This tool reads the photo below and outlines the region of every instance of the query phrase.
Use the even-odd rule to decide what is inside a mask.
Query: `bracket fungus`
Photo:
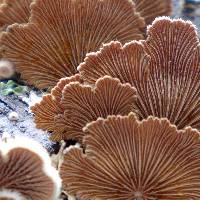
[[[172,8],[172,1],[170,0],[133,0],[133,3],[134,1],[136,7],[136,11],[144,18],[147,25],[152,23],[155,18],[159,16],[168,16],[171,14]]]
[[[167,119],[161,119],[153,117],[149,117],[141,122],[137,120],[135,115],[132,113],[127,116],[111,116],[106,119],[98,119],[97,121],[89,123],[84,129],[85,134],[84,141],[86,146],[85,153],[80,149],[72,149],[65,155],[61,170],[61,176],[66,190],[69,195],[73,195],[82,200],[98,199],[105,200],[142,200],[140,199],[150,200],[154,199],[165,200],[182,199],[180,200],[196,199],[200,199],[200,143],[199,132],[190,128],[181,131],[177,131],[176,127],[170,124]]]
[[[31,111],[35,114],[35,121],[37,128],[38,128],[52,132],[56,131],[55,130],[55,124],[54,119],[57,115],[65,113],[64,112],[64,108],[61,103],[62,96],[62,92],[65,86],[71,82],[77,82],[82,83],[82,80],[81,80],[79,75],[78,74],[69,78],[64,78],[60,79],[60,80],[55,87],[51,90],[51,94],[45,95],[40,102],[31,107]],[[61,138],[59,141],[62,140]]]
[[[51,161],[45,149],[35,142],[31,140],[24,138],[18,138],[14,139],[9,139],[5,141],[0,141],[0,199],[24,200],[28,199],[35,200],[56,200],[60,192],[61,182],[58,173],[51,165]]]
[[[6,27],[15,23],[27,23],[29,19],[30,15],[30,5],[32,1],[33,0],[4,0],[0,5],[0,28],[1,30],[6,29]]]
[[[42,101],[31,108],[32,111],[35,115],[35,120],[37,127],[48,130],[53,132],[51,139],[57,141],[65,139],[72,139],[77,140],[81,142],[84,134],[82,128],[88,123],[95,120],[99,117],[106,117],[109,115],[126,115],[132,111],[136,97],[136,93],[135,89],[130,86],[130,84],[121,84],[119,80],[106,76],[105,77],[98,79],[94,87],[82,84],[79,82],[72,82],[66,85],[62,91],[62,97],[58,96],[57,99],[52,95],[44,96]],[[62,108],[58,110],[54,109],[60,104]],[[55,89],[53,89],[55,95]]]
[[[77,66],[84,60],[86,53],[93,51],[97,51],[103,43],[109,42],[113,40],[118,40],[124,43],[133,40],[138,40],[143,38],[143,32],[141,31],[145,26],[145,21],[135,10],[135,5],[129,0],[73,0],[35,0],[31,5],[31,16],[28,23],[24,25],[18,25],[16,24],[9,26],[6,32],[2,34],[0,45],[3,58],[9,60],[15,64],[17,71],[21,73],[23,79],[27,81],[29,84],[34,85],[39,88],[50,88],[54,87],[60,78],[72,76],[77,73]]]
[[[106,75],[117,78],[123,83],[129,83],[136,88],[138,98],[135,107],[139,118],[144,119],[151,115],[158,117],[166,117],[180,129],[189,126],[200,130],[200,49],[198,37],[194,25],[188,21],[184,22],[182,19],[172,20],[167,17],[156,18],[152,26],[148,26],[148,36],[146,40],[138,42],[133,41],[122,46],[119,42],[112,42],[103,46],[102,50],[87,55],[84,63],[80,64],[78,69],[82,77],[86,83],[94,84],[97,79]]]

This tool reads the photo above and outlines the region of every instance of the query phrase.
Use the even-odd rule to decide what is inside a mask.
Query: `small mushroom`
[[[0,198],[2,197],[10,199],[14,195],[20,196],[20,198],[14,198],[14,200],[23,200],[27,199],[38,200],[56,200],[59,194],[61,185],[61,181],[59,177],[58,173],[51,165],[51,161],[49,156],[45,149],[36,142],[26,138],[16,138],[14,139],[9,139],[0,142],[0,191]]]
[[[52,106],[51,101],[49,103],[50,95],[48,99],[44,97],[41,103],[34,106],[32,110],[35,115],[35,120],[37,127],[41,128],[45,128],[46,124],[50,124],[52,133],[51,139],[55,141],[65,140],[72,139],[81,142],[84,135],[82,128],[88,123],[95,120],[99,117],[106,117],[109,115],[125,115],[132,111],[136,100],[136,93],[135,89],[128,84],[121,84],[119,80],[106,76],[101,78],[96,82],[94,87],[87,85],[82,84],[78,82],[72,82],[66,85],[62,91],[62,97],[59,104],[55,104],[62,106],[61,112],[55,113],[51,107],[56,109],[56,106]],[[52,99],[54,99],[54,97],[51,93]]]
[[[8,119],[11,121],[18,121],[19,119],[19,114],[16,112],[10,112],[8,116]]]
[[[0,79],[6,79],[11,78],[14,74],[15,72],[13,64],[11,62],[4,60],[0,60]]]
[[[51,90],[51,94],[50,94],[43,96],[43,98],[40,103],[37,103],[29,109],[35,114],[35,121],[37,128],[44,129],[42,130],[54,131],[54,127],[55,127],[54,123],[54,119],[56,115],[61,114],[64,112],[64,109],[61,103],[62,93],[62,91],[66,85],[72,82],[78,82],[82,83],[82,80],[81,80],[79,75],[77,73],[77,75],[70,77],[60,79],[60,80],[55,87]]]

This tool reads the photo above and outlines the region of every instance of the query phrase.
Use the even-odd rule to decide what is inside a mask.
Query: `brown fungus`
[[[0,29],[4,29],[9,25],[11,25],[15,23],[27,23],[29,19],[30,15],[30,5],[32,1],[33,0],[5,0],[1,2],[0,3]]]
[[[61,181],[59,177],[58,172],[51,166],[51,162],[47,152],[40,145],[33,141],[25,138],[18,138],[14,139],[9,139],[5,141],[0,141],[0,199],[3,198],[18,200],[25,200],[29,199],[34,200],[56,200],[59,194],[61,185]]]
[[[172,1],[170,0],[133,0],[133,3],[134,1],[136,7],[136,11],[145,19],[146,23],[147,24],[151,24],[156,17],[161,16],[168,16],[171,14],[172,8]]]
[[[199,132],[190,128],[181,131],[177,131],[176,127],[171,125],[167,119],[160,119],[153,117],[148,117],[148,119],[140,122],[136,119],[135,115],[131,113],[129,116],[111,116],[106,119],[100,119],[87,125],[84,129],[85,134],[84,143],[86,146],[85,153],[80,149],[71,149],[65,156],[63,164],[61,168],[61,175],[65,189],[70,195],[74,195],[81,200],[101,199],[102,200],[151,200],[155,199],[164,200],[177,200],[200,199],[200,143]]]
[[[19,25],[15,24],[9,27],[7,32],[3,33],[0,43],[2,53],[4,58],[11,61],[15,64],[17,71],[21,73],[23,79],[30,84],[40,88],[50,88],[54,87],[60,78],[72,76],[77,73],[77,66],[84,60],[86,53],[98,50],[102,44],[114,40],[118,40],[123,43],[133,40],[138,40],[144,38],[141,29],[145,27],[145,21],[135,10],[135,5],[129,0],[73,0],[35,0],[31,5],[31,16],[28,24],[24,25]]]
[[[138,99],[135,105],[135,108],[140,119],[144,119],[151,115],[158,117],[166,117],[180,129],[189,126],[200,129],[200,49],[199,42],[195,27],[190,22],[181,20],[172,20],[166,17],[155,19],[153,25],[148,27],[148,37],[146,41],[135,42],[135,41],[128,43],[123,46],[118,42],[112,42],[106,45],[97,53],[88,54],[84,62],[78,68],[85,82],[92,84],[99,78],[106,75],[118,78],[122,83],[129,83],[136,88]]]
[[[70,77],[60,79],[60,80],[55,87],[51,90],[51,94],[48,94],[44,96],[40,103],[38,103],[31,107],[31,111],[35,114],[35,121],[37,128],[39,128],[45,130],[54,132],[55,130],[55,126],[54,119],[56,115],[65,113],[64,112],[64,109],[61,103],[62,94],[62,90],[63,90],[65,86],[71,82],[78,82],[82,83],[82,80],[81,80],[79,75],[77,73],[77,75]]]
[[[136,93],[135,89],[130,86],[130,84],[121,84],[119,80],[109,77],[105,76],[105,77],[98,79],[94,87],[86,85],[84,85],[79,82],[72,82],[66,85],[62,91],[62,97],[60,102],[54,101],[55,106],[51,106],[49,99],[56,99],[52,94],[44,97],[41,103],[35,105],[31,109],[35,116],[37,127],[49,130],[48,125],[53,133],[51,138],[56,141],[59,141],[63,139],[73,139],[81,141],[84,134],[82,129],[85,125],[91,121],[95,120],[99,117],[106,117],[109,115],[125,115],[132,111],[136,98]],[[57,112],[54,112],[53,108],[60,104],[63,108]],[[55,94],[55,89],[53,89],[53,90]]]

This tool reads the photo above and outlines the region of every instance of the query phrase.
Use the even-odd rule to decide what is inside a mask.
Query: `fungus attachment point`
[[[136,191],[134,194],[134,196],[135,200],[143,200],[143,197],[142,192]]]
[[[0,189],[0,198],[10,198],[16,200],[24,200],[28,199],[37,200],[56,200],[60,192],[61,182],[58,173],[51,165],[51,161],[48,154],[44,148],[34,141],[26,138],[16,138],[14,139],[7,139],[7,141],[0,141]]]

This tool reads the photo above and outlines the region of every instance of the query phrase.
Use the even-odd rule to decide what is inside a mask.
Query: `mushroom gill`
[[[6,27],[15,23],[27,23],[29,19],[30,15],[30,5],[32,1],[33,0],[5,0],[1,2],[0,3],[0,28],[1,30],[6,29]]]
[[[33,85],[39,88],[50,88],[54,87],[60,78],[72,76],[77,73],[77,66],[84,60],[86,53],[98,50],[102,44],[114,40],[118,40],[123,43],[133,40],[138,40],[143,38],[143,32],[141,31],[145,26],[145,21],[135,10],[135,5],[129,0],[73,0],[35,0],[31,5],[31,16],[28,23],[23,25],[15,24],[11,25],[2,35],[0,43],[2,55],[4,59],[9,60],[14,63],[18,72],[21,73],[22,79],[26,80],[29,84]]]
[[[181,131],[177,131],[176,127],[171,125],[167,119],[161,119],[153,117],[149,117],[141,122],[137,120],[135,115],[132,113],[127,116],[111,116],[106,119],[100,119],[87,125],[84,129],[85,134],[84,141],[86,148],[83,154],[83,149],[72,149],[65,155],[61,170],[61,175],[65,189],[69,195],[73,195],[82,200],[100,199],[103,200],[139,200],[143,199],[148,200],[156,199],[163,200],[179,200],[200,199],[200,143],[199,132],[190,128]]]
[[[119,80],[106,76],[105,77],[98,79],[94,87],[92,86],[82,84],[79,82],[71,82],[65,86],[62,92],[62,97],[58,96],[54,96],[56,89],[52,90],[52,94],[44,97],[42,101],[31,108],[32,111],[35,115],[35,120],[37,127],[42,129],[49,130],[48,125],[53,133],[51,139],[57,141],[64,139],[73,139],[82,142],[82,138],[84,134],[82,128],[88,123],[95,120],[99,117],[106,117],[109,115],[126,115],[133,110],[133,107],[136,100],[136,93],[135,89],[130,86],[130,84],[121,84]],[[55,112],[54,107],[60,105],[61,105],[62,109]],[[54,105],[48,100],[50,99],[54,100]]]
[[[144,18],[147,25],[152,23],[155,18],[159,16],[168,16],[171,14],[172,8],[172,1],[170,0],[133,0],[133,1],[135,4],[137,12]]]
[[[78,68],[83,79],[86,83],[94,84],[97,79],[103,76],[107,75],[118,78],[123,83],[129,83],[136,88],[138,99],[135,105],[135,109],[137,110],[137,114],[140,119],[144,119],[151,115],[158,117],[166,117],[180,129],[189,126],[200,129],[200,49],[199,42],[195,27],[190,22],[186,22],[180,19],[176,20],[172,20],[166,17],[162,17],[155,20],[152,25],[148,27],[148,36],[146,40],[138,42],[133,41],[122,46],[119,42],[112,42],[106,45],[98,52],[87,55],[85,61]]]
[[[45,149],[35,142],[29,139],[23,138],[17,138],[15,139],[9,139],[5,141],[0,141],[0,190],[0,199],[3,198],[18,200],[32,199],[33,200],[56,200],[59,194],[61,185],[61,181],[59,177],[58,172],[51,166],[51,162],[48,154]]]
[[[82,80],[81,80],[79,75],[77,74],[74,76],[60,79],[60,80],[55,87],[51,90],[51,94],[44,95],[40,103],[36,103],[35,105],[31,107],[31,111],[35,114],[35,118],[34,118],[37,128],[38,128],[52,132],[56,131],[55,130],[55,126],[54,119],[56,115],[65,113],[64,112],[64,109],[62,103],[61,104],[62,92],[63,90],[66,85],[72,82],[77,82],[82,83]]]

